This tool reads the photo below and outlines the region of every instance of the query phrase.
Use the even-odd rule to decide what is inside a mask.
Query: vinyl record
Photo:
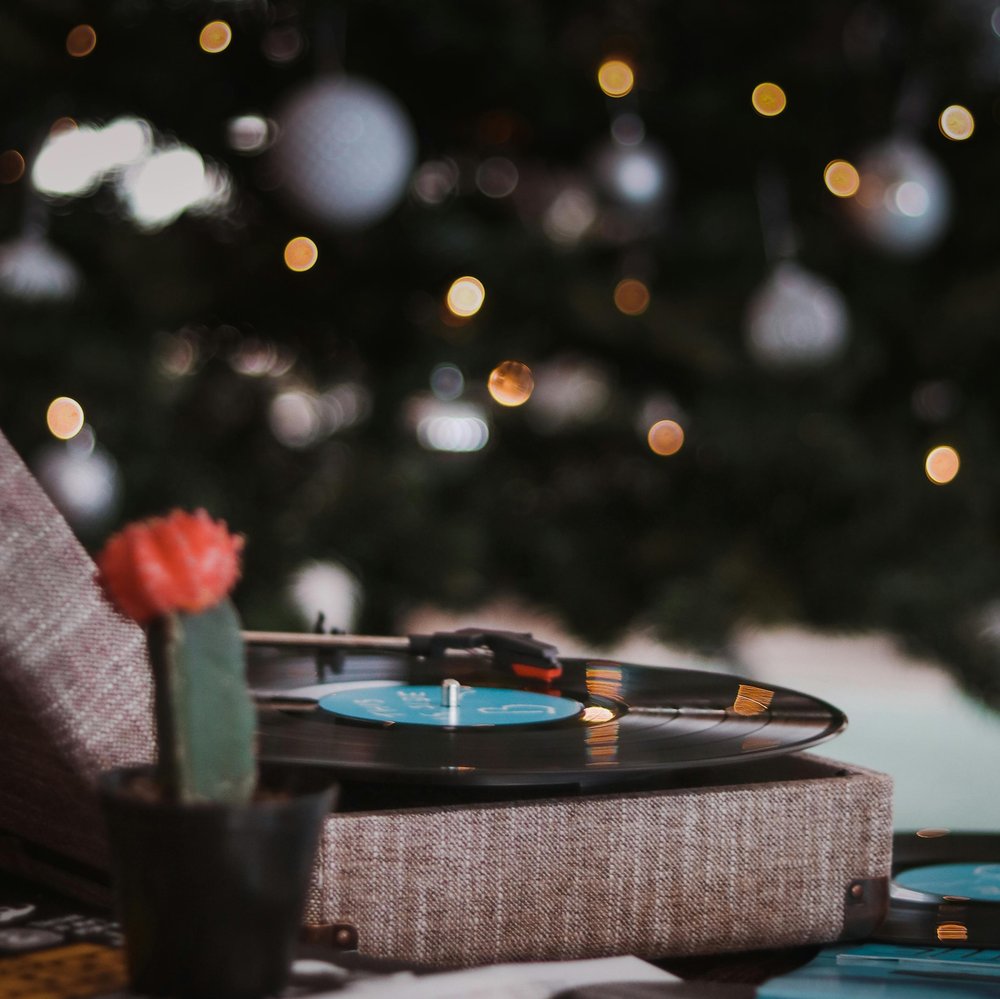
[[[334,659],[335,674],[328,684],[302,688],[314,670],[315,654],[250,648],[251,678],[263,703],[259,726],[259,754],[264,763],[324,768],[345,779],[493,787],[622,785],[673,771],[741,762],[809,748],[841,732],[847,721],[841,711],[813,697],[724,674],[631,665],[603,660],[559,659],[563,674],[549,683],[524,679],[477,653],[422,657],[404,653],[336,652]],[[447,707],[446,679],[459,703]],[[275,688],[276,676],[287,690]]]
[[[994,949],[1000,948],[1000,836],[992,834],[954,833],[947,830],[926,829],[916,833],[899,833],[894,838],[893,876],[890,884],[888,914],[874,936],[880,941],[937,948],[945,946]]]

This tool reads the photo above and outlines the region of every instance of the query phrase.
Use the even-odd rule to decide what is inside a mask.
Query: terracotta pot
[[[131,988],[142,994],[214,999],[254,999],[279,993],[287,981],[322,820],[333,806],[337,788],[272,796],[240,806],[213,804],[182,805],[155,800],[136,791],[138,780],[152,781],[152,768],[134,767],[111,771],[101,776],[100,791],[108,829],[116,902],[125,937]]]

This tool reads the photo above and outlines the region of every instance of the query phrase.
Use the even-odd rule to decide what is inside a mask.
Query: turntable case
[[[348,924],[356,928],[361,953],[440,965],[477,964],[510,960],[576,958],[617,954],[662,957],[818,943],[870,933],[882,914],[891,859],[891,780],[887,776],[802,753],[764,763],[702,772],[700,786],[653,791],[556,797],[538,800],[338,814],[328,817],[307,908],[307,923]]]
[[[847,929],[868,930],[884,893],[878,882],[890,871],[890,779],[805,755],[776,758],[773,763],[701,772],[699,787],[429,808],[392,808],[334,815],[327,819],[306,916],[313,924],[349,923],[357,928],[362,953],[454,965],[531,958],[567,958],[625,953],[656,957],[833,940]],[[101,769],[151,759],[153,751],[149,673],[141,629],[112,612],[95,583],[93,563],[6,440],[0,434],[0,867],[96,899],[108,858],[92,783]]]

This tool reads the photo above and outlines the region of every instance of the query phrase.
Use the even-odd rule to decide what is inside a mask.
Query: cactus
[[[253,745],[255,714],[246,681],[245,652],[238,615],[227,594],[238,577],[242,538],[229,534],[223,522],[213,522],[202,509],[193,514],[175,511],[167,516],[132,524],[110,538],[97,559],[102,587],[121,612],[147,627],[147,641],[153,674],[158,751],[157,778],[164,799],[187,803],[211,801],[235,805],[250,800],[256,785],[256,764]]]
[[[240,803],[249,800],[256,784],[256,768],[253,750],[255,711],[245,683],[245,658],[238,616],[230,600],[226,599],[208,610],[197,614],[173,613],[153,619],[148,629],[148,643],[154,680],[158,752],[157,773],[164,795],[182,802],[209,801]]]

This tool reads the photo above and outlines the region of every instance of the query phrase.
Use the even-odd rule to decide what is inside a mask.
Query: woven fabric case
[[[350,923],[357,929],[362,953],[449,965],[538,958],[570,958],[621,953],[662,956],[828,941],[853,928],[862,933],[870,928],[891,859],[891,784],[887,777],[806,756],[781,758],[766,766],[703,773],[701,787],[430,808],[392,808],[332,815],[326,824],[305,918],[313,924]],[[91,899],[108,858],[92,783],[101,770],[154,757],[151,687],[142,631],[110,608],[95,582],[94,564],[7,441],[0,434],[0,865]]]
[[[357,929],[361,953],[447,966],[512,960],[574,958],[629,953],[651,958],[826,942],[870,932],[883,911],[891,857],[891,779],[884,775],[805,754],[728,772],[706,772],[706,779],[730,783],[670,790],[560,797],[540,800],[338,814],[327,820],[307,909],[307,923],[348,923]]]

